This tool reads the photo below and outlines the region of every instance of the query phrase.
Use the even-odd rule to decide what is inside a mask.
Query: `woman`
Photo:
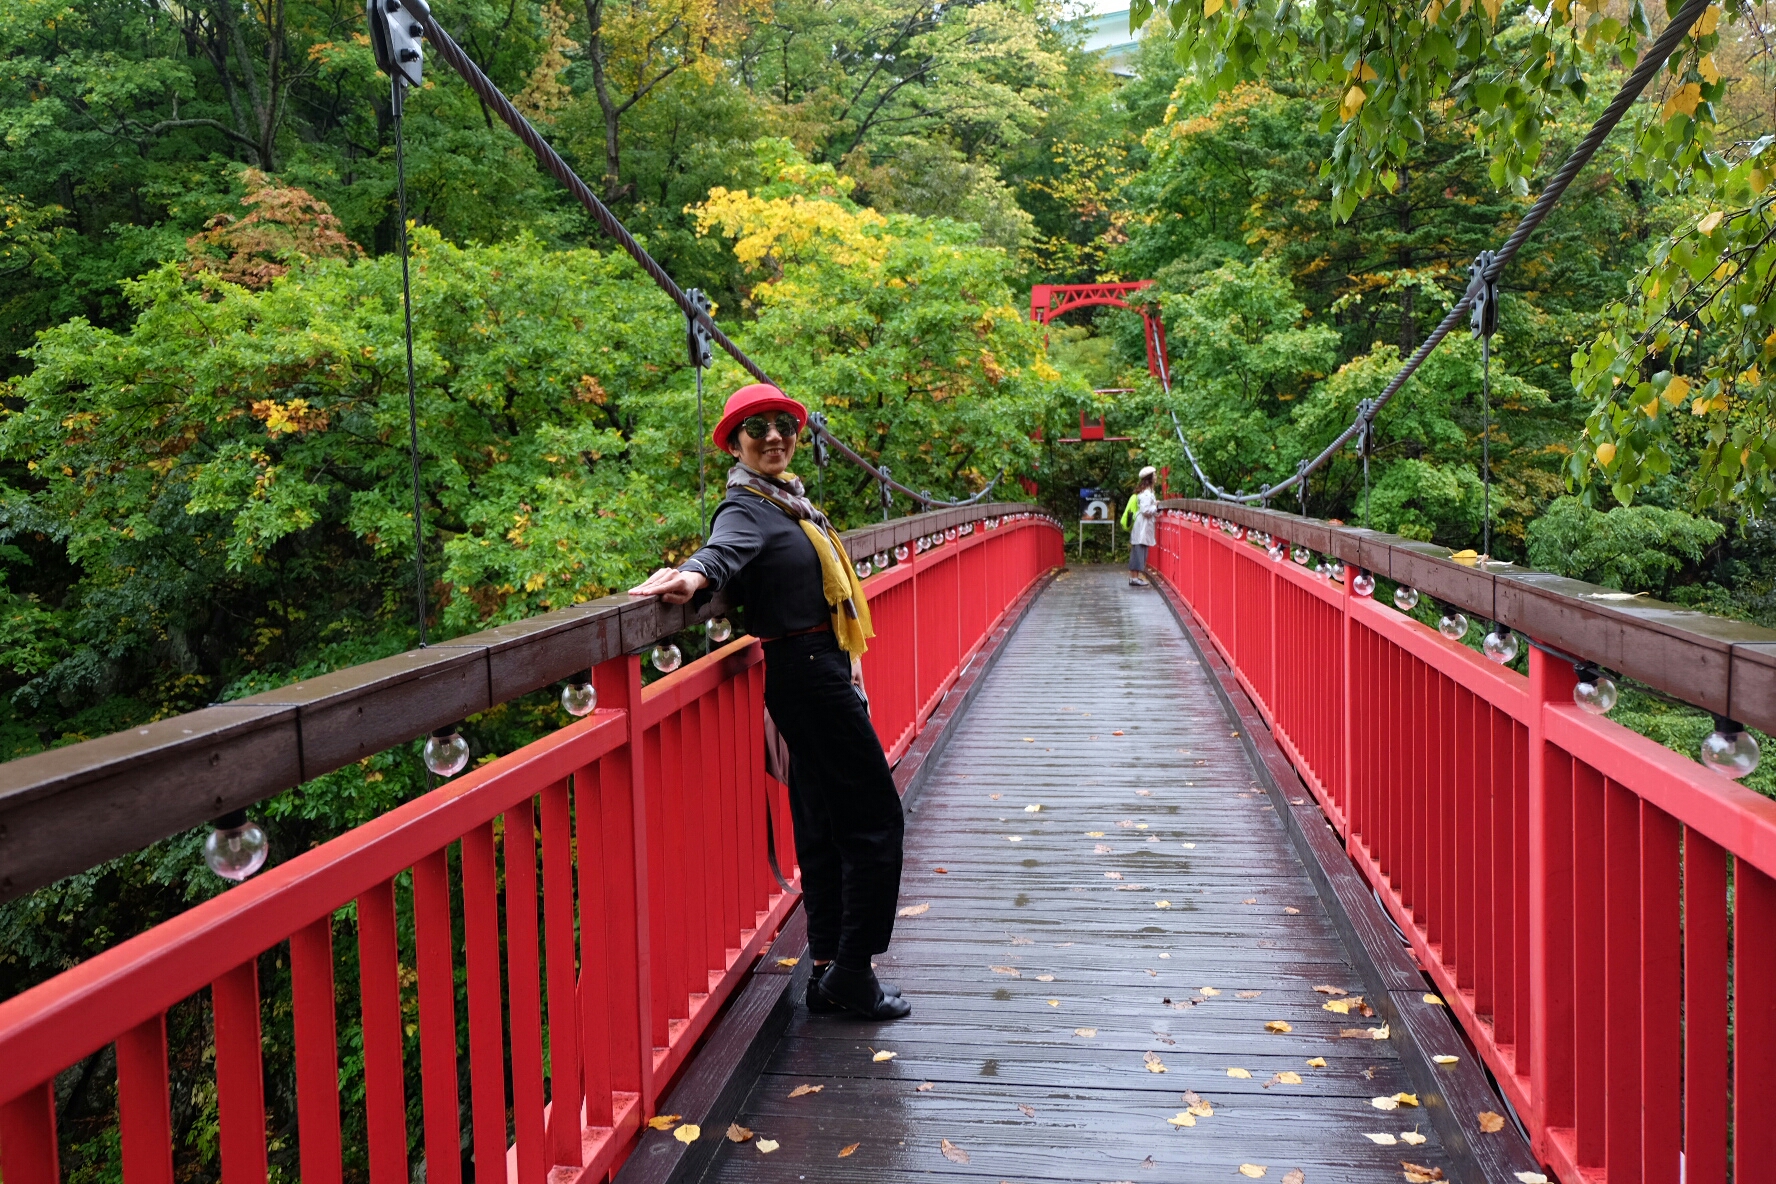
[[[1148,585],[1145,575],[1147,550],[1157,542],[1156,525],[1159,501],[1153,491],[1156,473],[1154,466],[1146,466],[1140,470],[1137,490],[1130,498],[1122,517],[1122,524],[1130,533],[1129,584],[1141,588]]]
[[[737,457],[704,547],[677,568],[660,568],[630,594],[657,595],[672,605],[727,587],[744,608],[748,630],[762,639],[766,665],[765,705],[791,753],[788,786],[813,967],[807,998],[810,1011],[847,1011],[875,1021],[909,1015],[912,1005],[876,979],[870,957],[888,949],[898,900],[904,825],[901,803],[863,698],[860,658],[870,630],[867,605],[848,556],[824,514],[805,497],[802,482],[788,471],[807,409],[772,385],[754,383],[733,393],[713,434],[713,443]]]

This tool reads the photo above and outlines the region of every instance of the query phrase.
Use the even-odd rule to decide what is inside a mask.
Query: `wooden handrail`
[[[0,901],[14,897],[403,743],[625,653],[635,652],[718,612],[616,595],[543,614],[109,735],[0,764]],[[847,546],[858,560],[935,532],[988,518],[1041,511],[1028,503],[988,503],[899,518],[844,533]]]
[[[1776,631],[1642,597],[1625,598],[1615,590],[1502,562],[1481,567],[1451,559],[1448,548],[1292,514],[1201,499],[1167,499],[1161,507],[1212,516],[1310,548],[1505,625],[1546,646],[1595,663],[1701,708],[1776,734]]]

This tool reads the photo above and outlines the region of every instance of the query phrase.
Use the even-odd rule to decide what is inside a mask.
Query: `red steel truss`
[[[1128,309],[1133,307],[1122,297],[1151,286],[1152,280],[1127,282],[1061,285],[1036,285],[1032,287],[1030,312],[1032,320],[1039,324],[1047,325],[1060,315],[1078,308],[1093,306],[1110,306]],[[1146,323],[1147,357],[1150,373],[1160,378],[1159,355],[1166,348],[1163,323],[1156,308],[1150,305],[1135,307]]]

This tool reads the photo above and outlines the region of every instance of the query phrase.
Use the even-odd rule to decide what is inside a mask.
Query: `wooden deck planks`
[[[1392,1042],[1345,1038],[1339,1032],[1381,1022],[1323,1011],[1322,983],[1361,993],[1361,980],[1191,649],[1154,591],[1130,588],[1114,569],[1081,569],[1062,575],[1040,598],[959,723],[910,816],[902,905],[931,907],[898,923],[894,948],[878,959],[880,975],[901,985],[916,1008],[908,1020],[878,1025],[797,1012],[737,1120],[779,1147],[771,1154],[725,1140],[707,1179],[726,1181],[1238,1181],[1240,1164],[1262,1165],[1272,1182],[1299,1168],[1308,1182],[1402,1180],[1401,1160],[1451,1169],[1424,1110],[1377,1111],[1369,1099],[1410,1089]],[[1188,1129],[1168,1125],[1190,1088],[1215,1109]],[[1378,1146],[1364,1134],[1419,1131],[1423,1145]],[[964,1164],[940,1153],[945,1138],[968,1153]],[[1301,1084],[1264,1084],[1280,1071],[1300,1073]],[[820,1093],[789,1099],[798,1084],[823,1085]],[[1157,1055],[1166,1072],[1149,1072],[1145,1055]],[[1287,1021],[1288,1034],[1266,1031],[1271,1020]]]

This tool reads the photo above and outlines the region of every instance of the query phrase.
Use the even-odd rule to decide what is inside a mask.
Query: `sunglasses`
[[[749,437],[756,440],[764,438],[772,426],[776,428],[780,436],[787,440],[792,440],[797,436],[799,428],[796,419],[788,413],[779,413],[774,416],[758,415],[749,416],[741,421],[741,427]]]

